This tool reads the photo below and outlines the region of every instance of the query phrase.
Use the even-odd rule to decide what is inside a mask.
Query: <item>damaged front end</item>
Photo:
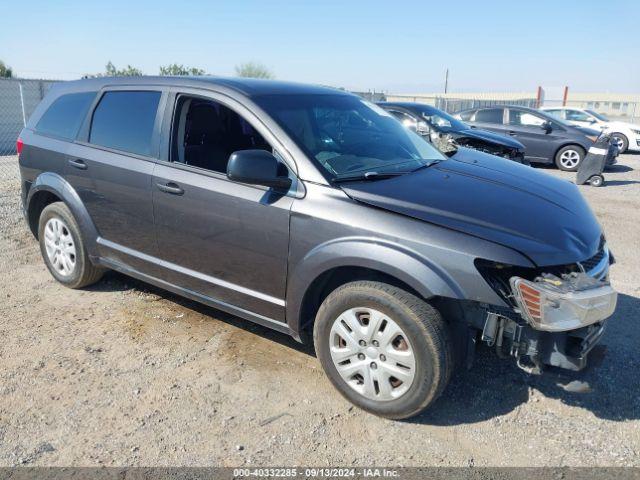
[[[483,277],[506,302],[510,308],[497,308],[489,305],[482,308],[482,341],[495,348],[498,355],[515,357],[519,367],[530,373],[540,373],[546,365],[577,371],[582,370],[587,364],[587,356],[604,334],[605,320],[615,312],[617,294],[608,281],[608,269],[613,260],[604,242],[596,256],[577,264],[535,269],[515,267],[480,260],[475,263]]]

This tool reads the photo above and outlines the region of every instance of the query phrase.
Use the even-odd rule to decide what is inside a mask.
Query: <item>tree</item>
[[[110,60],[105,67],[105,72],[104,76],[142,76],[143,74],[141,70],[130,65],[128,65],[122,69],[117,69],[113,63]]]
[[[205,71],[202,69],[194,67],[186,67],[181,64],[174,63],[169,65],[164,66],[160,66],[159,71],[160,76],[198,76],[205,75]]]
[[[253,62],[248,62],[236,66],[235,71],[237,76],[244,77],[270,79],[275,78],[273,74],[268,68],[263,65],[259,63]]]
[[[0,78],[9,78],[13,77],[13,73],[11,67],[7,66],[4,62],[0,60]]]

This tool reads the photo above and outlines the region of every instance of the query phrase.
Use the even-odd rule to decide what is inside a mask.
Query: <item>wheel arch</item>
[[[552,158],[555,162],[556,157],[560,150],[566,147],[571,146],[579,147],[585,154],[586,155],[587,150],[588,152],[588,147],[577,142],[577,141],[572,140],[568,140],[558,146],[555,150]]]
[[[287,290],[287,322],[294,335],[304,341],[308,330],[313,324],[317,310],[327,295],[341,285],[355,280],[377,280],[402,288],[417,296],[427,300],[439,296],[457,299],[465,298],[462,288],[442,270],[414,252],[403,250],[401,246],[380,244],[373,239],[345,240],[330,242],[314,249],[290,272]]]
[[[38,238],[38,225],[40,216],[45,207],[50,204],[59,201],[64,202],[71,211],[77,221],[86,242],[86,247],[90,256],[97,256],[95,239],[99,236],[97,230],[87,210],[79,196],[70,184],[59,175],[51,172],[45,172],[38,176],[29,190],[25,203],[25,213],[30,230],[36,239]]]

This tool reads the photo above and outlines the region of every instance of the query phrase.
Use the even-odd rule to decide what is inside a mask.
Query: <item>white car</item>
[[[544,107],[540,109],[552,115],[573,125],[598,129],[611,134],[612,139],[618,145],[619,153],[623,153],[628,150],[633,151],[640,151],[640,125],[617,121],[611,121],[605,116],[588,109],[572,107]]]

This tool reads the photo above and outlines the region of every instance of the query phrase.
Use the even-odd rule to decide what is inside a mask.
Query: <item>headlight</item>
[[[515,276],[510,279],[512,290],[521,314],[530,324],[534,329],[554,332],[572,330],[587,326],[605,319],[612,315],[615,309],[617,301],[617,294],[608,283],[598,281],[582,273],[574,275],[569,279],[556,277],[546,278],[533,282]]]
[[[596,136],[586,135],[586,137],[590,140],[594,142],[596,142],[598,138],[598,136]]]

